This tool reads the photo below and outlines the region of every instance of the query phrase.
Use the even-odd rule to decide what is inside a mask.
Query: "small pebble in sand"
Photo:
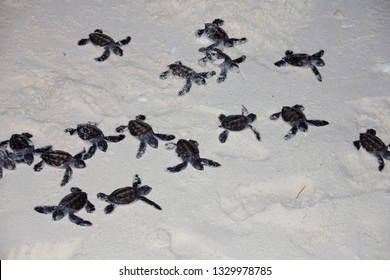
[[[342,11],[340,10],[336,10],[333,15],[336,19],[344,19],[344,15]]]
[[[137,97],[137,101],[140,102],[147,102],[148,101],[148,97],[146,96],[147,95],[141,94]]]

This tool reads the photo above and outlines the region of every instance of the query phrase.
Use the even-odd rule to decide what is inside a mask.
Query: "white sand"
[[[5,170],[1,180],[0,227],[0,259],[390,259],[390,161],[379,173],[377,159],[362,149],[358,152],[352,144],[368,128],[374,128],[386,145],[390,140],[390,51],[390,4],[387,0],[331,1],[309,0],[286,1],[203,1],[129,1],[43,1],[2,0],[0,4],[1,63],[0,70],[0,140],[6,140],[14,133],[31,132],[36,148],[51,144],[56,148],[75,154],[89,145],[77,137],[64,133],[65,128],[89,121],[97,122],[106,135],[116,135],[115,128],[143,113],[156,132],[175,134],[177,138],[198,140],[201,156],[220,162],[223,167],[197,171],[191,166],[176,175],[165,172],[165,168],[181,162],[174,152],[165,150],[163,141],[157,150],[148,147],[142,159],[134,158],[140,143],[127,132],[123,142],[109,144],[106,154],[98,150],[85,169],[74,169],[73,178],[64,188],[59,185],[64,171],[47,166],[38,174],[29,166],[20,163],[14,171]],[[218,85],[214,76],[203,86],[194,85],[184,98],[177,95],[185,81],[171,77],[163,81],[158,77],[170,63],[179,60],[198,71],[220,71],[210,64],[203,68],[196,63],[203,55],[197,49],[203,46],[193,33],[216,18],[225,19],[224,28],[231,37],[248,37],[248,43],[224,50],[233,58],[246,54],[247,60],[240,65],[240,74],[229,73],[225,82]],[[97,210],[91,214],[80,211],[79,216],[94,223],[90,228],[76,226],[66,218],[56,222],[32,209],[38,205],[54,205],[75,185],[86,191]],[[159,211],[140,201],[117,208],[110,216],[103,213],[106,203],[95,198],[98,192],[109,193],[115,189],[131,184],[135,172],[154,190],[147,196],[164,208]],[[309,119],[325,119],[331,124],[324,127],[309,127],[307,133],[300,132],[288,142],[282,138],[291,128],[281,120],[271,121],[268,117],[283,107],[302,104]],[[240,114],[242,104],[258,116],[254,124],[263,137],[259,143],[250,130],[230,134],[226,144],[219,143],[219,114]],[[103,50],[89,45],[79,47],[76,42],[96,29],[100,28],[117,41],[131,35],[131,43],[123,47],[124,57],[112,56],[100,64],[94,60]],[[323,49],[326,66],[319,68],[324,82],[318,82],[310,69],[278,68],[273,63],[282,58],[286,49],[311,54]]]

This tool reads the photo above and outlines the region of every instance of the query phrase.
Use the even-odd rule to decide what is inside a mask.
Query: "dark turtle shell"
[[[89,33],[89,38],[92,44],[103,47],[115,42],[111,37],[105,34],[95,32],[90,34]]]
[[[222,119],[221,123],[221,127],[232,131],[240,131],[246,128],[247,123],[246,118],[245,116],[241,115],[231,115]]]
[[[305,118],[305,115],[300,111],[296,109],[291,107],[286,106],[282,108],[282,112],[281,110],[283,120],[287,122],[293,122]]]
[[[176,151],[178,155],[184,159],[184,160],[195,155],[199,155],[199,150],[196,144],[190,141],[184,140],[185,139],[180,139],[177,143]]]
[[[118,204],[128,204],[132,202],[136,199],[137,195],[137,193],[136,188],[132,187],[122,187],[124,188],[120,188],[114,191],[108,196],[108,200],[111,202]]]
[[[69,161],[72,157],[72,155],[64,151],[59,150],[55,150],[53,151],[49,151],[42,154],[41,157],[44,162],[52,166],[59,167],[60,167],[65,163]]]
[[[27,148],[34,147],[33,144],[29,138],[23,135],[19,134],[13,134],[10,139],[9,144],[10,148],[15,151],[22,150]]]
[[[229,38],[226,32],[220,27],[212,23],[207,23],[205,26],[205,27],[204,31],[208,38],[215,41],[222,40],[226,40]]]
[[[99,128],[98,129],[95,125],[87,124],[81,124],[77,126],[77,131],[80,138],[84,140],[91,140],[104,134],[103,133]]]
[[[182,78],[186,78],[194,74],[194,70],[191,68],[187,66],[180,64],[173,64],[169,65],[169,67],[170,71],[171,70],[173,75]]]
[[[310,64],[310,56],[306,54],[292,54],[285,56],[283,59],[288,63],[291,65],[300,67],[305,66]]]
[[[361,133],[359,138],[362,145],[368,152],[375,152],[381,150],[381,149],[386,148],[386,145],[385,144],[381,139],[374,135],[369,133]]]
[[[60,205],[73,210],[75,211],[79,211],[80,210],[86,205],[87,201],[87,195],[85,192],[79,191],[77,192],[73,192],[67,195],[60,201],[59,205]]]
[[[132,120],[128,122],[128,127],[130,134],[136,137],[150,132],[154,133],[153,132],[152,127],[148,124],[140,120]]]

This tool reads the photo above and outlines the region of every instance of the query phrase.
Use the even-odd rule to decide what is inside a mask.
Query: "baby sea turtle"
[[[359,150],[362,145],[367,151],[368,152],[376,156],[378,160],[379,164],[379,171],[382,171],[385,165],[384,162],[383,158],[390,160],[390,151],[388,151],[388,147],[390,147],[390,143],[387,147],[385,144],[380,138],[376,136],[376,131],[373,129],[369,129],[364,133],[360,133],[359,140],[354,141],[353,143],[355,147]]]
[[[213,48],[233,47],[234,45],[241,44],[245,43],[248,40],[245,38],[238,39],[234,38],[230,38],[227,34],[221,27],[224,23],[225,22],[221,19],[216,19],[211,23],[205,23],[205,27],[206,28],[197,30],[195,34],[198,37],[205,35],[206,37],[214,42],[215,43],[206,48],[201,48],[200,50],[212,49]]]
[[[42,171],[44,163],[54,167],[60,168],[64,168],[66,169],[65,173],[61,182],[61,187],[68,183],[71,178],[73,171],[71,167],[80,168],[85,168],[86,166],[85,162],[82,159],[83,154],[85,153],[85,149],[79,153],[74,156],[64,151],[60,150],[53,150],[45,152],[40,156],[42,160],[34,166],[34,171]]]
[[[241,115],[232,115],[226,116],[222,114],[219,117],[221,124],[219,127],[226,129],[219,135],[219,139],[221,143],[225,143],[227,139],[229,131],[240,131],[249,128],[254,132],[258,141],[261,141],[260,133],[251,125],[256,119],[257,118],[256,114],[251,113],[249,114],[248,110],[242,104],[242,111]]]
[[[283,107],[281,112],[276,113],[270,116],[270,120],[277,120],[281,115],[283,120],[291,125],[292,127],[288,134],[286,134],[284,138],[287,140],[291,139],[296,133],[298,129],[304,132],[306,132],[308,128],[308,124],[316,126],[324,126],[330,124],[326,121],[322,120],[307,120],[303,112],[304,107],[298,104],[291,107],[285,106]]]
[[[143,115],[138,115],[135,120],[130,120],[128,125],[122,125],[116,128],[116,132],[123,132],[127,128],[132,136],[136,137],[140,141],[140,145],[137,153],[136,158],[141,158],[145,152],[147,144],[153,148],[158,148],[158,139],[165,141],[169,141],[175,139],[175,135],[155,133],[150,125],[145,122],[146,117]]]
[[[34,158],[34,154],[40,154],[53,148],[49,145],[38,149],[35,149],[34,145],[31,139],[33,135],[29,133],[23,133],[21,134],[13,134],[9,140],[4,141],[0,143],[0,146],[5,146],[9,145],[10,149],[14,152],[12,153],[14,160],[18,163],[25,163],[29,165],[33,164]]]
[[[214,71],[197,73],[191,68],[182,64],[181,61],[177,61],[173,64],[168,65],[169,70],[166,71],[160,74],[160,79],[166,79],[171,75],[173,75],[182,79],[183,79],[187,80],[183,88],[179,91],[178,95],[181,96],[189,92],[192,86],[192,82],[196,83],[197,85],[201,85],[206,84],[206,80],[204,79],[207,79],[211,77],[217,73]]]
[[[325,62],[321,58],[325,52],[322,50],[312,55],[304,54],[300,53],[298,54],[294,54],[292,50],[287,50],[285,53],[286,56],[279,61],[275,62],[275,65],[279,67],[286,66],[290,65],[300,67],[307,67],[311,68],[316,77],[318,81],[322,82],[322,77],[318,70],[316,66],[321,67],[325,65]]]
[[[100,61],[105,61],[110,55],[111,51],[113,51],[115,55],[122,56],[123,52],[120,46],[126,45],[130,42],[131,38],[130,36],[129,36],[124,39],[120,41],[116,42],[109,36],[103,33],[101,29],[96,29],[93,33],[89,34],[89,38],[79,40],[78,43],[79,46],[85,45],[88,43],[92,43],[93,45],[103,47],[105,50],[103,54],[99,57],[94,59],[97,61],[102,62]]]
[[[118,142],[124,139],[126,137],[122,134],[117,136],[104,136],[103,132],[98,128],[96,123],[91,122],[84,124],[80,124],[75,128],[68,128],[64,130],[71,135],[77,132],[78,136],[82,139],[87,141],[91,143],[92,145],[88,150],[81,159],[86,160],[92,157],[95,153],[97,148],[104,152],[106,152],[108,146],[106,142]]]
[[[194,140],[189,140],[181,139],[176,143],[167,143],[165,147],[169,150],[176,148],[175,150],[177,154],[184,161],[176,166],[167,168],[167,172],[168,171],[173,173],[181,171],[187,167],[188,163],[191,163],[194,168],[198,170],[203,170],[205,166],[215,167],[219,167],[220,164],[211,160],[204,158],[200,158],[198,146],[198,142]]]
[[[88,200],[87,194],[80,189],[76,187],[71,187],[71,193],[62,198],[58,205],[59,206],[38,206],[33,209],[40,213],[44,214],[48,214],[52,213],[52,219],[55,221],[62,219],[68,213],[69,220],[74,223],[81,226],[91,226],[92,223],[81,218],[74,214],[83,208],[85,208],[88,213],[92,213],[95,209],[94,205]]]
[[[240,57],[235,59],[231,59],[228,55],[224,53],[220,50],[216,48],[212,48],[214,49],[207,49],[200,51],[204,53],[205,53],[205,57],[198,60],[198,64],[202,66],[206,66],[207,62],[208,61],[222,69],[216,82],[220,83],[224,81],[226,78],[228,70],[235,73],[239,73],[239,68],[238,64],[243,62],[246,60],[246,56],[244,55]]]
[[[0,180],[3,176],[3,168],[10,170],[14,170],[16,167],[15,163],[11,155],[7,150],[0,148]]]
[[[140,200],[145,202],[159,210],[162,210],[162,208],[154,202],[145,197],[145,196],[151,192],[152,188],[147,185],[141,186],[141,180],[137,174],[135,174],[132,187],[128,186],[118,189],[114,191],[109,195],[102,193],[97,193],[97,198],[105,201],[109,203],[109,205],[105,207],[104,211],[106,215],[107,214],[112,213],[117,205],[129,204],[135,201]]]

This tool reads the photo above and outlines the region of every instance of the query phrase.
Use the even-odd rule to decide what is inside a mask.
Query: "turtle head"
[[[148,142],[149,145],[153,148],[158,148],[158,140],[154,137],[149,137]]]
[[[123,51],[122,50],[119,46],[115,45],[112,50],[113,50],[114,54],[119,55],[117,56],[121,56],[123,55]]]
[[[57,209],[53,212],[52,219],[55,221],[62,219],[65,215],[64,211],[60,209]]]
[[[201,76],[200,75],[196,75],[194,78],[194,82],[198,85],[202,85],[206,84],[206,80]]]
[[[319,57],[313,57],[312,55],[311,60],[311,64],[316,66],[320,66],[319,67],[326,65],[325,64],[324,60]]]
[[[250,124],[251,123],[255,121],[257,117],[256,114],[251,113],[246,117],[250,120]]]
[[[137,189],[138,193],[138,195],[143,196],[144,196],[150,193],[152,189],[150,186],[146,185],[145,185],[143,186],[142,186]]]
[[[196,161],[195,159],[192,163],[193,167],[198,170],[203,170],[204,168],[204,167],[202,163],[201,159],[197,159]]]
[[[74,167],[77,168],[85,168],[86,166],[86,162],[85,164],[84,160],[80,159],[75,159],[74,163]]]

